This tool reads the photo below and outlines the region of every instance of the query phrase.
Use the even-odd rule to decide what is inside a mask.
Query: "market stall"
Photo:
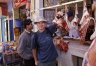
[[[79,9],[79,8],[76,10],[79,10],[79,18],[77,15],[78,15],[78,11],[77,13],[75,8],[74,12],[75,10],[75,16],[73,20],[72,19],[73,23],[76,22],[78,23],[78,18],[79,20],[80,24],[79,22],[80,27],[79,25],[78,30],[80,30],[79,35],[79,37],[77,38],[72,37],[74,36],[69,37],[71,36],[67,36],[67,40],[65,35],[64,40],[65,42],[66,40],[69,41],[69,45],[68,43],[69,49],[67,53],[66,53],[59,50],[58,51],[58,47],[57,50],[59,55],[59,59],[58,64],[60,66],[65,66],[63,65],[68,66],[81,66],[82,64],[82,60],[80,61],[78,61],[78,57],[79,59],[83,59],[85,54],[89,47],[92,42],[91,40],[90,42],[90,37],[94,31],[94,27],[91,26],[95,23],[92,23],[96,21],[95,20],[92,16],[92,13],[89,12],[90,8],[92,5],[89,7],[85,7],[88,5],[85,3],[88,3],[84,0],[75,0],[77,1],[72,1],[64,3],[61,3],[57,5],[53,5],[51,4],[53,6],[49,6],[49,5],[51,1],[49,1],[48,6],[49,7],[45,7],[38,10],[53,10],[51,9],[59,10],[57,9],[63,6],[64,7],[60,9],[62,10],[63,8],[65,10],[64,13],[65,14],[66,14],[66,11],[65,6],[67,6],[67,9],[69,5],[72,4],[77,4],[78,5],[77,7],[81,6],[82,4],[82,8],[81,7],[80,10]],[[75,62],[72,56],[76,56],[77,58],[77,59]],[[68,24],[68,22],[66,18],[65,17],[66,17],[69,18],[67,16],[63,15],[66,16],[63,18],[65,18],[66,23]],[[45,15],[45,18],[49,18],[51,17],[46,17]],[[83,3],[79,5],[78,4],[80,3]],[[82,12],[81,9],[82,9],[83,9]],[[83,17],[82,15],[83,12]],[[72,33],[71,31],[70,33]],[[81,61],[81,65],[80,63]],[[49,13],[48,14],[49,16]],[[93,18],[90,18],[91,17]],[[91,33],[88,33],[89,32]]]

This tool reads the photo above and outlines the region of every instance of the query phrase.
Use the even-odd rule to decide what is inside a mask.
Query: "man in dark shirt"
[[[32,45],[33,48],[32,53],[33,51],[33,56],[35,60],[35,65],[42,66],[56,66],[56,59],[58,55],[53,42],[52,34],[56,32],[55,31],[58,29],[56,28],[57,26],[58,25],[54,24],[48,27],[46,27],[46,22],[47,22],[44,18],[40,18],[40,20],[39,18],[37,22],[34,23],[37,25],[38,31],[36,33],[34,38],[33,39],[33,47]]]
[[[21,57],[22,59],[23,57],[24,62],[24,66],[35,66],[35,64],[32,54],[32,45],[31,41],[32,43],[31,37],[35,36],[34,35],[34,33],[32,31],[33,26],[32,25],[32,21],[29,19],[28,19],[24,21],[24,25],[25,29],[23,33],[20,35],[19,39],[19,43],[17,48],[17,52]]]

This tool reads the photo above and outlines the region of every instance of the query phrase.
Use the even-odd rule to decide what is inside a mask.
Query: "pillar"
[[[43,17],[43,10],[38,10],[41,8],[43,8],[43,0],[35,0],[35,17],[38,18],[38,16]]]

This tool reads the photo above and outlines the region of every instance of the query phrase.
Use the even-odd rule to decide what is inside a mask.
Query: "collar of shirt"
[[[31,32],[25,29],[25,33],[26,31],[29,35]]]

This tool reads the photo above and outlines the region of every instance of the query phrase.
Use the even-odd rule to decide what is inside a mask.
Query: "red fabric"
[[[26,4],[27,0],[15,0],[14,3],[14,7],[17,8],[25,4]]]

